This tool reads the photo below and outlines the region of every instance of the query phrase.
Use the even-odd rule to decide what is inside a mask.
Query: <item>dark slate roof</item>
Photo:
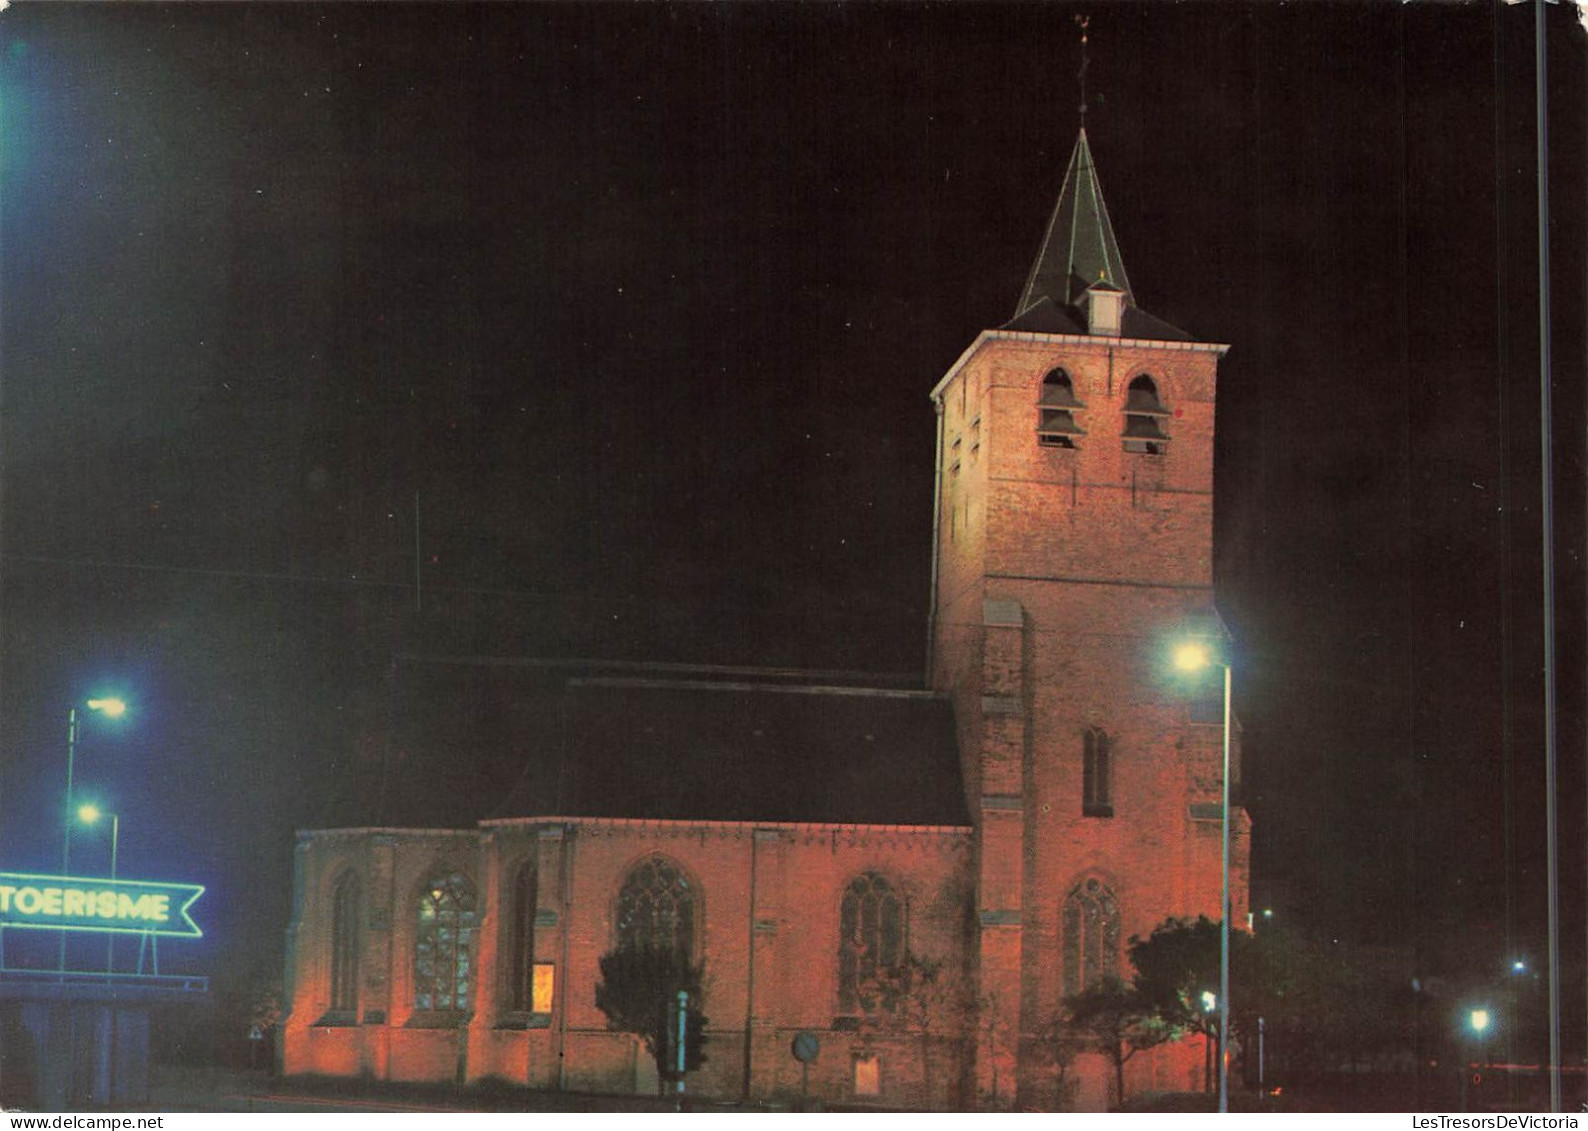
[[[1001,328],[1007,330],[1040,333],[1086,335],[1090,332],[1081,314],[1075,309],[1056,305],[1049,297],[1045,297]],[[1192,335],[1128,303],[1124,308],[1120,337],[1124,339],[1163,341],[1192,341]]]
[[[1015,312],[1017,317],[1046,295],[1064,306],[1075,306],[1088,286],[1103,279],[1128,294],[1131,289],[1103,199],[1084,127],[1080,132],[1065,177],[1058,202],[1051,217],[1041,247]]]
[[[561,703],[555,741],[529,756],[518,785],[492,816],[498,818],[549,816],[805,823],[970,826],[962,785],[952,709],[948,699],[924,692],[632,679],[569,680]]]
[[[1101,283],[1126,295],[1120,336],[1127,339],[1189,341],[1191,335],[1137,308],[1103,197],[1085,130],[1080,130],[1057,202],[1044,234],[1043,241],[1016,308],[1016,315],[1003,329],[1029,332],[1086,335],[1089,331],[1079,306],[1088,288]]]

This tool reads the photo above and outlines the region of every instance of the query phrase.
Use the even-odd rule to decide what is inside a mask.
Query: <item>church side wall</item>
[[[455,1020],[417,1015],[413,1007],[412,962],[415,929],[411,912],[422,885],[438,874],[457,871],[483,892],[478,835],[471,832],[350,830],[301,836],[298,844],[300,889],[294,897],[301,910],[288,951],[292,966],[285,981],[293,990],[282,1033],[282,1070],[287,1074],[360,1075],[383,1079],[454,1081],[466,1076],[467,1043]],[[332,1009],[333,907],[338,886],[351,875],[358,886],[356,933],[358,948],[356,1009]]]
[[[293,930],[292,1000],[281,1043],[284,1072],[436,1082],[500,1079],[546,1090],[654,1094],[655,1067],[635,1036],[611,1032],[594,999],[601,957],[615,946],[615,902],[625,878],[637,863],[660,854],[687,876],[696,901],[695,939],[706,971],[707,1063],[688,1078],[689,1092],[725,1100],[794,1101],[805,1091],[824,1102],[945,1107],[963,1102],[969,830],[830,826],[776,826],[589,820],[497,823],[480,832],[352,831],[306,835],[299,841],[300,913]],[[838,990],[839,909],[846,885],[870,872],[884,876],[906,905],[907,948],[935,970],[934,990],[919,995],[906,1024],[843,1015]],[[478,895],[471,963],[473,1004],[464,1016],[434,1016],[414,1009],[415,902],[430,879],[453,870],[467,875]],[[556,968],[556,993],[549,1015],[512,1014],[504,1006],[513,876],[531,862],[537,869],[534,959]],[[339,882],[356,874],[362,894],[359,1009],[351,1015],[330,1010],[333,902]],[[801,1031],[817,1034],[822,1050],[806,1079],[789,1046]],[[856,1059],[876,1057],[878,1093],[856,1093]]]

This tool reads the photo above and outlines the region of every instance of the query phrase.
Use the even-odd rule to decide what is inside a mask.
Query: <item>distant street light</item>
[[[1230,801],[1231,793],[1231,666],[1217,657],[1208,642],[1193,638],[1178,645],[1173,654],[1174,664],[1183,671],[1192,672],[1216,665],[1223,669],[1221,837],[1222,857],[1221,865],[1222,881],[1220,924],[1220,983],[1218,995],[1219,1021],[1219,1113],[1228,1113],[1229,1021],[1229,1005],[1230,921],[1232,910],[1230,883],[1231,871]]]
[[[110,880],[115,881],[117,877],[117,862],[119,842],[119,813],[104,813],[96,804],[88,803],[78,808],[77,817],[83,824],[93,826],[104,816],[109,816],[112,822],[110,868]],[[115,936],[113,932],[107,935],[107,957],[106,972],[108,976],[113,970],[113,951]]]
[[[1482,1067],[1487,1060],[1485,1037],[1493,1019],[1489,1008],[1480,1006],[1470,1009],[1466,1018],[1466,1023],[1476,1043],[1473,1068]],[[1478,1083],[1480,1078],[1473,1072],[1464,1067],[1462,1073],[1462,1107],[1464,1111],[1471,1108],[1468,1089],[1469,1082]]]

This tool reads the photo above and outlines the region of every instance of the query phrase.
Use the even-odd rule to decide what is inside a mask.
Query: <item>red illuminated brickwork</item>
[[[1133,342],[1083,336],[985,333],[937,389],[945,466],[939,505],[956,520],[940,522],[932,684],[954,698],[969,799],[978,827],[979,989],[1007,1015],[1007,1024],[983,1027],[977,1070],[979,1092],[1002,1102],[1046,1106],[1054,1101],[1038,1035],[1060,1017],[1065,994],[1064,903],[1076,886],[1095,879],[1112,893],[1121,920],[1112,944],[1117,950],[1171,916],[1219,916],[1221,877],[1219,822],[1222,729],[1193,722],[1188,696],[1167,663],[1172,641],[1212,609],[1212,439],[1215,368],[1223,348],[1178,341]],[[1061,447],[1039,438],[1045,378],[1062,369],[1079,405],[1070,416],[1082,433]],[[1129,451],[1130,383],[1150,373],[1163,413],[1155,451]],[[1107,736],[1106,805],[1086,804],[1087,732]],[[1245,917],[1246,824],[1237,814],[1232,896],[1236,922]],[[1157,1085],[1176,1057],[1163,1053],[1136,1070]]]
[[[695,955],[706,965],[707,1063],[690,1081],[690,1090],[722,1098],[793,1099],[801,1088],[801,1070],[789,1047],[798,1031],[817,1033],[822,1051],[810,1074],[811,1095],[836,1103],[854,1099],[854,1058],[872,1054],[881,1065],[879,1103],[915,1106],[963,1106],[964,1013],[954,996],[966,981],[969,829],[584,820],[491,822],[476,832],[344,831],[304,834],[298,846],[302,905],[291,929],[291,1012],[284,1039],[284,1071],[431,1081],[500,1079],[537,1088],[597,1092],[654,1091],[655,1069],[634,1036],[611,1032],[593,997],[601,957],[618,943],[618,893],[635,866],[660,857],[676,870],[690,893]],[[943,992],[923,1001],[939,1015],[923,1020],[868,1015],[841,994],[841,919],[845,890],[860,877],[882,882],[898,899],[904,948],[943,973]],[[431,879],[456,872],[467,876],[480,898],[469,947],[470,999],[468,1010],[444,1015],[416,1009],[414,972],[420,904]],[[329,897],[348,871],[364,876],[363,947],[356,1018],[331,1010],[330,971],[336,952]],[[512,947],[523,945],[509,880],[529,865],[536,873],[532,961],[555,970],[551,1008],[543,1015],[513,1009],[504,994]]]
[[[1065,997],[1109,975],[1129,976],[1127,944],[1170,918],[1221,914],[1222,716],[1203,712],[1167,660],[1176,635],[1217,624],[1212,589],[1213,435],[1218,346],[1196,342],[1135,307],[1082,135],[1019,312],[1003,330],[983,332],[933,390],[939,425],[929,692],[586,678],[568,681],[560,749],[547,752],[498,810],[523,815],[467,831],[345,830],[302,834],[288,960],[290,1011],[281,1052],[284,1071],[411,1080],[504,1080],[540,1089],[641,1093],[655,1089],[655,1069],[634,1036],[611,1031],[595,1002],[600,960],[633,926],[641,890],[650,927],[704,962],[709,1058],[689,1088],[721,1100],[794,1101],[807,1083],[790,1044],[802,1032],[820,1040],[807,1087],[821,1101],[935,1108],[1108,1108],[1112,1072],[1099,1054],[1083,1054],[1064,1072],[1051,1052]],[[1202,1046],[1185,1041],[1131,1059],[1130,1089],[1200,1089]],[[1232,919],[1246,917],[1249,824],[1232,813]],[[904,964],[925,973],[905,1000],[876,1006],[875,971]]]

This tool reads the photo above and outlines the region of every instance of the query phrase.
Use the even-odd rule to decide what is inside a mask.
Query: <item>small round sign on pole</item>
[[[794,1037],[791,1044],[792,1056],[802,1064],[802,1096],[801,1105],[802,1109],[808,1109],[808,1077],[810,1064],[817,1059],[820,1049],[820,1041],[816,1034],[809,1031],[800,1031]]]

